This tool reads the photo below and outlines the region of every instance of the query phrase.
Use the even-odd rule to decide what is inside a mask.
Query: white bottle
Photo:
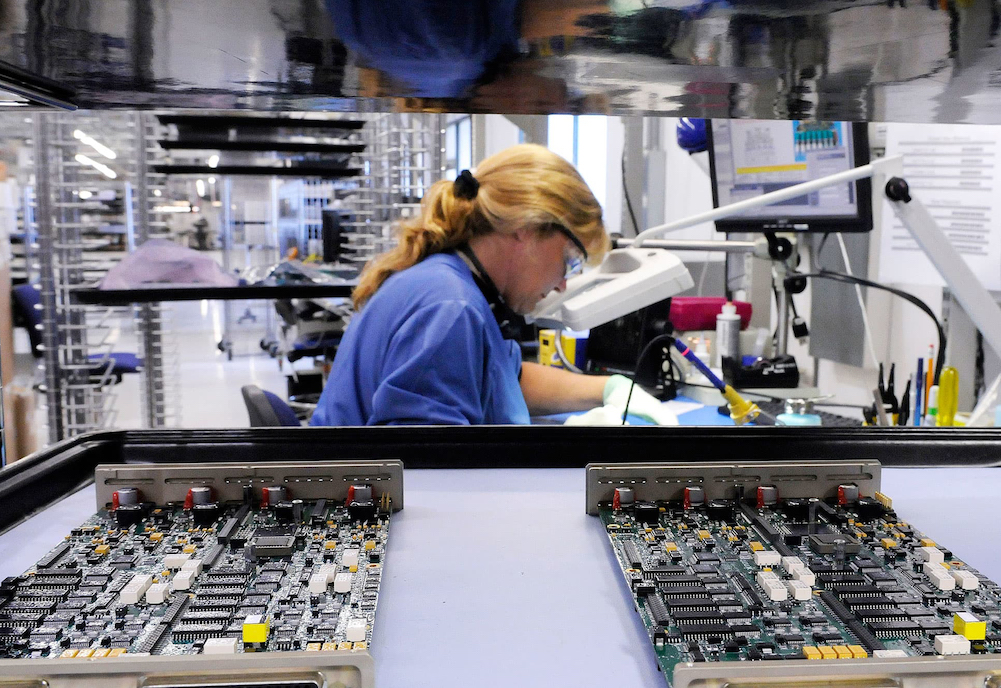
[[[735,304],[728,302],[723,305],[721,313],[717,315],[716,326],[717,368],[723,368],[722,361],[723,357],[729,357],[735,359],[740,365],[740,347],[739,343],[741,318],[737,313]]]

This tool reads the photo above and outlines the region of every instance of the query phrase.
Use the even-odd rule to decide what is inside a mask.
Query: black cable
[[[633,378],[632,378],[622,418],[623,427],[626,423],[630,401],[642,363],[645,358],[654,346],[664,341],[674,342],[675,336],[668,334],[662,334],[656,336],[649,341],[640,354],[635,366]]]
[[[934,313],[923,301],[909,293],[871,281],[866,279],[840,273],[823,270],[815,273],[797,273],[786,278],[787,282],[792,279],[800,277],[829,279],[845,283],[860,285],[886,291],[906,300],[920,309],[932,319],[937,329],[939,344],[933,377],[934,384],[938,384],[941,370],[944,365],[946,342],[946,337],[943,327]]]
[[[621,166],[623,190],[624,197],[634,230],[634,236],[639,234],[638,224],[630,198],[626,182],[626,149],[624,145],[621,160]]]

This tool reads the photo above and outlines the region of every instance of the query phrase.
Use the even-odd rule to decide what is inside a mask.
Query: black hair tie
[[[461,171],[454,181],[453,189],[453,193],[455,197],[473,201],[477,195],[480,184],[468,169]]]

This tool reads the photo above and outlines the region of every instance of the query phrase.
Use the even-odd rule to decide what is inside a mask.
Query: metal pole
[[[47,113],[34,114],[34,154],[36,185],[35,191],[36,221],[39,248],[41,297],[43,321],[42,337],[45,366],[46,395],[49,441],[54,443],[64,439],[64,429],[60,383],[59,337],[56,286],[56,267],[54,257],[55,232],[52,213],[50,175],[50,128],[52,115]]]
[[[152,428],[163,427],[166,422],[163,345],[160,323],[160,304],[142,304],[137,307],[137,318],[142,340],[143,359],[142,374],[143,407],[146,427]],[[150,238],[150,217],[147,148],[149,144],[147,133],[148,115],[137,113],[134,120],[136,131],[136,171],[135,216],[137,220],[137,239],[139,246]]]

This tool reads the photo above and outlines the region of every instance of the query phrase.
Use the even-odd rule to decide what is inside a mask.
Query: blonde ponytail
[[[497,231],[510,234],[520,227],[545,227],[557,222],[572,231],[586,247],[591,264],[599,262],[610,245],[601,220],[601,208],[583,180],[570,163],[544,147],[532,144],[520,144],[483,160],[474,172],[479,188],[474,198],[456,197],[453,181],[443,180],[432,185],[422,200],[420,216],[398,224],[398,245],[367,264],[352,295],[355,308],[360,309],[389,277],[418,263],[431,255],[449,251],[469,241],[472,236]]]

